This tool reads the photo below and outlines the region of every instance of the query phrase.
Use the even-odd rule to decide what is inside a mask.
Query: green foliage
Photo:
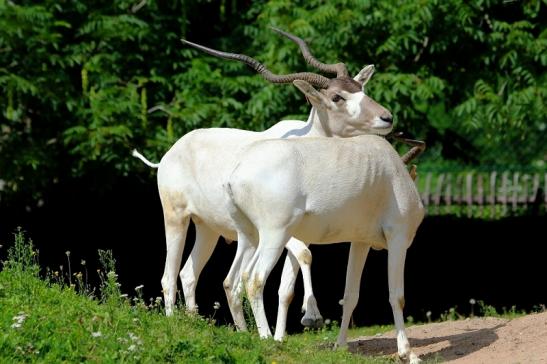
[[[433,1],[378,2],[362,1],[336,1],[323,6],[316,2],[302,2],[294,9],[294,3],[272,1],[265,5],[260,17],[262,29],[271,23],[313,41],[313,48],[321,59],[331,62],[342,59],[354,73],[366,62],[376,63],[379,72],[370,83],[369,92],[373,97],[393,110],[400,129],[409,130],[426,139],[431,147],[426,155],[436,163],[446,160],[454,160],[461,164],[511,166],[531,165],[544,170],[547,150],[544,136],[546,124],[545,113],[547,42],[544,20],[540,20],[540,12],[545,11],[545,4],[538,1],[528,3],[477,1],[469,2]],[[282,50],[282,40],[268,42],[270,35],[265,32],[260,41],[271,44],[270,53],[277,52],[281,57],[268,63],[279,63],[291,53],[295,63],[298,52]]]
[[[290,85],[270,85],[241,64],[212,58],[180,44],[180,36],[220,49],[250,54],[278,73],[309,70],[294,44],[272,32],[267,26],[276,25],[308,40],[315,55],[325,62],[344,61],[354,74],[366,64],[375,63],[378,69],[366,92],[393,111],[399,130],[409,131],[428,142],[428,150],[421,160],[432,165],[527,167],[543,172],[547,153],[545,108],[547,51],[546,4],[538,0],[519,2],[476,0],[471,2],[430,0],[374,2],[367,0],[237,2],[224,0],[172,2],[114,0],[110,2],[71,1],[15,2],[0,0],[0,177],[5,183],[3,195],[30,194],[36,199],[54,182],[95,173],[125,175],[141,166],[128,155],[133,146],[144,150],[153,159],[158,159],[175,140],[192,129],[206,127],[234,127],[260,131],[285,117],[305,118],[309,108],[301,94]]]

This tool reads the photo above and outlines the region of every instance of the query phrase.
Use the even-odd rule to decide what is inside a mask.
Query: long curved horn
[[[278,28],[271,26],[270,28],[276,32],[288,38],[292,41],[296,43],[299,47],[307,63],[323,72],[334,73],[340,78],[343,77],[348,77],[348,72],[346,67],[344,63],[328,64],[323,63],[316,59],[311,53],[308,46],[304,40],[294,35],[284,31]]]
[[[295,80],[304,80],[317,87],[322,88],[327,88],[330,81],[328,78],[321,75],[309,72],[294,73],[285,75],[278,75],[271,72],[262,64],[258,61],[248,56],[242,54],[238,54],[219,51],[191,42],[181,38],[182,42],[200,50],[208,54],[218,57],[231,60],[235,60],[246,64],[259,73],[260,73],[263,78],[273,83],[290,83]]]
[[[409,163],[419,155],[426,149],[426,143],[422,141],[412,139],[405,137],[402,132],[392,134],[392,138],[396,140],[412,146],[412,147],[408,152],[404,154],[401,158],[405,164]]]
[[[408,152],[404,154],[401,158],[404,164],[408,164],[425,150],[425,144],[426,143],[420,142],[424,144],[412,147]]]

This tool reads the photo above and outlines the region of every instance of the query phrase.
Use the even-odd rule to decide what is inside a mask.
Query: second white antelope
[[[263,296],[264,285],[289,238],[294,237],[306,243],[325,244],[346,241],[352,241],[347,271],[346,286],[343,301],[343,317],[337,345],[346,345],[349,321],[358,299],[361,274],[370,247],[388,250],[388,271],[389,293],[397,334],[398,355],[415,364],[420,360],[411,352],[404,328],[403,308],[404,304],[404,266],[406,253],[424,216],[424,208],[414,182],[407,171],[402,159],[385,139],[375,135],[365,135],[347,139],[315,138],[258,141],[249,145],[241,154],[241,159],[227,181],[226,190],[231,199],[227,207],[236,225],[240,244],[259,245],[244,274],[245,285],[261,338],[271,336],[264,309]],[[337,108],[335,101],[326,100],[323,109]],[[345,99],[350,96],[342,92]]]

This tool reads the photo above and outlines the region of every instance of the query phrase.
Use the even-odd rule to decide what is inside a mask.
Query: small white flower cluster
[[[129,332],[128,335],[131,341],[139,345],[142,345],[142,341],[138,336],[131,332]]]
[[[129,339],[125,338],[118,338],[118,341],[122,343],[130,343],[130,344],[127,349],[127,352],[133,352],[138,351],[139,347],[143,344],[141,339],[138,336],[131,332],[128,333]]]
[[[27,343],[26,345],[22,346],[17,346],[15,347],[15,351],[19,354],[25,355],[25,356],[29,354],[36,354],[36,355],[40,353],[40,351],[36,349],[32,343]]]
[[[141,284],[141,285],[135,287],[135,291],[137,291],[137,292],[143,289],[144,285]]]
[[[93,332],[91,333],[92,337],[96,338],[101,337],[102,337],[102,333],[99,331],[95,332]]]
[[[214,302],[213,308],[215,309],[213,310],[217,310],[221,308],[219,307],[221,307],[219,302]]]
[[[13,317],[12,320],[15,321],[11,326],[11,328],[17,329],[20,328],[26,319],[27,318],[27,314],[23,312],[19,312],[18,315]]]

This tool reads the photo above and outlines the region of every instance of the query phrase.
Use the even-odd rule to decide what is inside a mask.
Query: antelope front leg
[[[251,243],[249,238],[242,234],[239,234],[238,238],[236,254],[228,274],[224,281],[224,287],[228,303],[236,328],[240,331],[247,331],[247,327],[244,315],[242,303],[242,293],[243,285],[241,273],[248,264],[249,261],[255,252],[255,248]]]
[[[339,347],[347,345],[347,333],[351,317],[354,309],[358,301],[359,295],[361,277],[365,262],[371,246],[360,243],[351,243],[346,276],[345,290],[343,300],[343,316],[339,335],[337,341],[336,346]]]
[[[296,259],[289,251],[285,260],[280,285],[278,292],[279,299],[278,304],[277,322],[276,323],[274,339],[278,341],[282,341],[285,335],[287,318],[288,308],[294,296],[294,288],[299,269],[298,261]]]
[[[405,239],[401,238],[397,238],[388,243],[388,272],[389,300],[392,307],[394,321],[397,333],[397,339],[398,355],[402,360],[410,362],[410,364],[416,364],[422,361],[411,351],[409,342],[405,332],[403,310],[405,302],[404,297],[404,267],[406,255],[406,250],[408,245]]]
[[[284,231],[259,231],[260,242],[255,254],[244,275],[246,278],[246,289],[258,330],[261,338],[266,338],[271,337],[271,333],[265,312],[263,298],[263,293],[265,284],[268,277],[280,256],[287,241],[288,237]]]

